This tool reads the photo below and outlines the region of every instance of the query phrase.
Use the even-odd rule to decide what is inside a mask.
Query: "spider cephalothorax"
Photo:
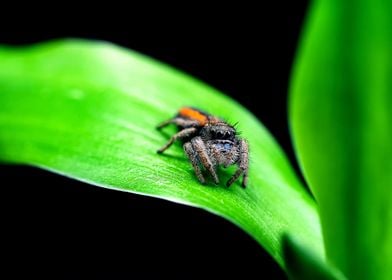
[[[172,145],[177,140],[183,140],[183,147],[185,152],[190,160],[195,171],[196,175],[201,183],[205,183],[205,179],[202,173],[201,167],[208,171],[217,185],[219,181],[216,170],[219,165],[226,167],[237,163],[238,169],[225,185],[229,186],[243,174],[242,186],[246,188],[248,173],[248,165],[249,149],[246,140],[239,138],[234,127],[220,119],[197,109],[189,107],[185,107],[180,109],[179,113],[174,117],[160,124],[157,129],[167,126],[169,124],[173,124],[177,125],[180,131],[172,136],[168,142],[157,152],[162,153]]]

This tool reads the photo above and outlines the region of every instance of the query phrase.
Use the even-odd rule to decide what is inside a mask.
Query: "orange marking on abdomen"
[[[206,115],[192,108],[186,107],[180,109],[179,114],[180,116],[194,120],[198,121],[201,125],[205,125],[206,124],[208,119]]]

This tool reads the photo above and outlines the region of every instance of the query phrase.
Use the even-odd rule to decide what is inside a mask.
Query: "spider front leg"
[[[206,182],[202,174],[202,172],[199,165],[200,163],[198,159],[197,154],[193,148],[191,143],[190,142],[186,142],[183,146],[184,150],[192,164],[194,170],[199,181],[203,184]]]
[[[227,188],[231,185],[243,174],[243,178],[242,185],[243,188],[246,188],[248,179],[249,151],[248,143],[243,139],[241,139],[240,142],[240,152],[238,164],[239,167],[235,173],[228,181],[226,184]]]
[[[219,184],[219,179],[217,174],[215,170],[215,167],[210,158],[208,154],[207,149],[202,139],[199,136],[194,138],[191,141],[192,147],[196,153],[201,163],[211,175],[215,183],[215,184]]]
[[[190,137],[196,133],[197,131],[198,130],[194,127],[189,127],[191,128],[186,128],[173,135],[167,143],[156,152],[161,153],[162,153],[167,149],[177,140]]]

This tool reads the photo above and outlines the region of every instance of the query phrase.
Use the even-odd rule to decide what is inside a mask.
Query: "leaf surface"
[[[357,1],[339,0],[315,0],[294,69],[291,90],[291,124],[296,148],[302,168],[319,205],[327,254],[330,260],[337,266],[351,279],[392,279],[392,107],[392,1],[366,0]]]
[[[137,53],[103,42],[72,40],[61,40],[22,48],[2,47],[0,51],[0,157],[3,162],[28,164],[41,167],[86,182],[103,187],[157,197],[202,208],[226,218],[239,226],[255,238],[283,266],[283,261],[281,236],[286,232],[294,236],[320,256],[324,257],[322,238],[315,203],[303,189],[284,154],[271,136],[255,117],[237,103],[212,88],[169,67]],[[227,189],[223,183],[217,187],[209,180],[206,186],[200,184],[183,152],[180,144],[175,144],[164,155],[157,155],[156,150],[162,146],[175,131],[174,127],[168,128],[162,133],[154,129],[157,124],[174,116],[179,108],[185,105],[194,106],[234,122],[239,121],[238,128],[250,142],[250,167],[248,189],[242,189],[238,181]],[[220,171],[219,176],[224,183],[234,171],[232,168]]]

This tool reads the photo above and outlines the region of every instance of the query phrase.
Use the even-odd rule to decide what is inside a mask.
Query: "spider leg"
[[[189,127],[191,128],[186,128],[173,135],[167,143],[156,152],[161,153],[162,153],[172,145],[176,140],[186,138],[191,136],[197,132],[197,129],[194,127]]]
[[[167,120],[161,123],[157,126],[157,129],[161,129],[161,128],[165,127],[170,124],[174,124],[181,127],[194,127],[199,125],[200,124],[196,121],[182,118],[178,117],[174,117],[174,118]]]
[[[192,146],[194,150],[198,156],[202,165],[206,168],[213,178],[215,184],[219,184],[219,179],[215,170],[214,165],[211,160],[208,154],[207,149],[204,143],[201,138],[200,136],[196,137],[191,140]]]
[[[240,150],[239,167],[232,177],[230,178],[226,184],[227,188],[231,185],[243,174],[243,178],[242,185],[243,188],[246,188],[248,179],[248,174],[249,154],[249,149],[248,144],[244,139],[240,139]]]
[[[203,184],[205,184],[205,180],[203,176],[199,165],[200,163],[197,157],[197,154],[193,148],[191,143],[190,142],[186,142],[183,146],[184,150],[191,162],[194,170],[199,181]]]

